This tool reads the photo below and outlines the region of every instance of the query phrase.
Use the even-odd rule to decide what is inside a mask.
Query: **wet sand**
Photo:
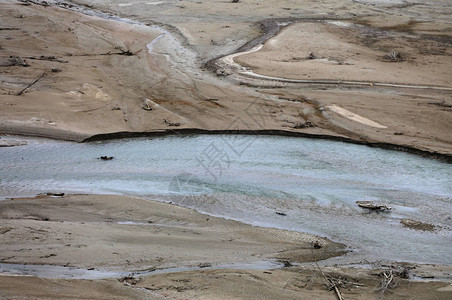
[[[31,276],[19,276],[3,271],[0,277],[0,296],[7,298],[14,297],[45,298],[53,296],[98,299],[114,298],[159,299],[163,298],[180,299],[301,299],[315,297],[334,299],[335,294],[327,290],[322,273],[316,265],[290,266],[294,264],[320,260],[344,253],[345,246],[313,235],[282,230],[255,227],[234,221],[203,215],[192,210],[168,204],[122,196],[94,195],[71,195],[62,197],[41,196],[34,198],[17,198],[0,202],[1,263],[34,266],[64,266],[68,271],[38,272],[42,278]],[[420,299],[424,298],[446,299],[452,292],[449,281],[452,277],[452,268],[447,266],[427,266],[411,264],[381,264],[368,269],[358,266],[354,268],[321,267],[322,272],[329,278],[342,280],[340,288],[344,297],[352,299],[373,299],[378,293],[377,285],[381,279],[380,273],[389,270],[399,272],[406,269],[413,278],[432,277],[442,282],[414,282],[395,276],[399,285],[386,293],[395,299],[415,295]],[[71,276],[71,267],[97,273],[100,279],[86,278],[75,273]],[[273,261],[273,267],[267,265]]]

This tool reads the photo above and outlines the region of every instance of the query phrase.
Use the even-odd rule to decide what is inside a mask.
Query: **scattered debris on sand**
[[[322,247],[322,245],[318,242],[320,241],[315,241],[313,244],[313,248],[316,249],[321,249]]]
[[[386,270],[388,271],[381,272],[380,275],[382,279],[379,283],[378,290],[379,296],[382,297],[388,291],[396,287],[398,283],[395,279],[394,275],[392,270]]]
[[[119,279],[118,280],[118,281],[123,283],[128,286],[135,285],[140,282],[141,278],[135,278],[133,273],[130,274]]]
[[[176,127],[181,126],[181,123],[179,122],[174,122],[167,119],[164,119],[164,123],[168,126],[172,127]]]
[[[452,108],[452,104],[445,102],[447,101],[443,99],[442,101],[434,102],[430,102],[427,104],[435,105],[441,107]]]
[[[17,66],[28,67],[29,65],[24,59],[18,56],[10,56],[9,58],[3,59],[0,60],[0,66],[3,67],[8,67]]]
[[[203,262],[205,263],[199,263],[198,266],[200,268],[208,268],[212,266],[212,264],[208,262]]]
[[[385,54],[383,58],[384,58],[385,61],[394,62],[398,62],[405,61],[401,53],[393,50],[392,49],[389,53]]]
[[[4,234],[14,229],[14,227],[8,226],[6,227],[0,227],[0,234]]]

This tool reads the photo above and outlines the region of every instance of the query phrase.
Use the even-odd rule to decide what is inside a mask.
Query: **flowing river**
[[[452,264],[452,165],[439,161],[404,153],[339,142],[288,137],[241,135],[188,135],[147,138],[124,139],[85,143],[77,143],[28,138],[14,138],[28,141],[28,145],[8,148],[0,148],[0,198],[28,196],[49,192],[113,194],[121,194],[174,203],[212,215],[237,220],[254,225],[287,229],[317,234],[347,244],[352,251],[341,261],[355,262],[359,260],[388,260]],[[370,200],[392,206],[392,211],[377,213],[359,208],[355,202],[361,200]],[[403,219],[411,219],[436,225],[436,231],[420,231],[404,227],[399,221]],[[114,156],[112,160],[97,159],[104,156]]]

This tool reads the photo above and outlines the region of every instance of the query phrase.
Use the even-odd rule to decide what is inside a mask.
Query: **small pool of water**
[[[194,135],[128,139],[87,143],[81,144],[40,139],[26,139],[29,145],[9,148],[0,148],[0,198],[28,196],[49,192],[122,194],[175,203],[212,215],[238,220],[249,224],[314,233],[347,244],[354,250],[353,259],[386,260],[452,264],[452,165],[404,153],[332,141],[270,136],[220,135]],[[393,208],[389,213],[371,213],[356,206],[357,200],[371,200],[387,204]],[[439,229],[433,232],[418,231],[403,227],[400,221],[403,217],[437,225]],[[114,156],[113,160],[99,160],[99,156]]]

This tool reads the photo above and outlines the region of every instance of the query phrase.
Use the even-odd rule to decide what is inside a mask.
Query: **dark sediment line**
[[[452,163],[452,155],[419,149],[410,146],[400,145],[382,142],[360,141],[345,137],[332,135],[297,132],[273,129],[263,130],[209,130],[194,128],[187,128],[183,129],[177,129],[148,132],[118,132],[94,135],[81,141],[83,142],[87,142],[104,140],[140,137],[155,137],[179,135],[192,135],[199,134],[218,135],[222,134],[253,135],[282,136],[321,139],[344,142],[361,145],[404,152],[421,156],[423,157],[437,159],[448,163]]]

